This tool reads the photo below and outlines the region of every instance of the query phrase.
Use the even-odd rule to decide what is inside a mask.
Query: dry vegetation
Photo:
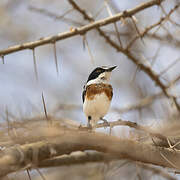
[[[96,5],[78,0],[71,0],[54,3],[67,10],[60,14],[48,10],[49,0],[37,4],[33,1],[25,7],[31,15],[40,15],[42,19],[47,18],[68,24],[68,30],[54,35],[46,36],[34,41],[30,35],[36,28],[27,30],[24,26],[24,32],[22,33],[15,22],[11,22],[11,17],[6,10],[16,8],[22,1],[14,4],[8,0],[5,5],[1,4],[1,16],[7,20],[1,26],[6,30],[0,32],[3,36],[3,42],[11,40],[19,45],[6,47],[1,45],[0,55],[2,59],[1,68],[8,65],[8,56],[13,56],[27,50],[31,52],[31,58],[33,62],[36,85],[34,85],[34,90],[44,75],[46,86],[50,86],[54,79],[49,79],[49,74],[40,70],[45,67],[37,65],[39,58],[36,52],[41,47],[48,45],[53,54],[56,74],[64,79],[61,70],[66,67],[70,72],[73,67],[74,70],[71,74],[76,84],[65,82],[62,94],[55,93],[55,97],[61,100],[52,108],[48,108],[47,96],[42,95],[41,99],[43,107],[41,112],[31,112],[31,116],[25,115],[19,116],[11,111],[11,107],[7,106],[4,112],[1,107],[0,140],[0,178],[5,179],[122,179],[178,179],[180,171],[180,92],[179,82],[180,78],[179,50],[180,46],[180,1],[159,0],[139,1],[124,10],[119,2],[107,0],[93,1]],[[119,101],[116,97],[125,97],[125,88],[129,90],[136,101],[129,100],[124,106],[112,106],[109,124],[103,123],[97,124],[96,131],[91,131],[74,119],[78,116],[85,125],[84,117],[81,112],[82,106],[80,100],[76,103],[66,103],[68,98],[73,102],[74,94],[80,94],[80,87],[82,83],[82,77],[88,75],[87,64],[82,58],[82,47],[84,48],[91,64],[96,64],[98,57],[107,57],[110,64],[116,64],[120,71],[113,74],[116,81],[112,82],[115,89],[121,88],[121,94],[114,97],[118,105]],[[70,50],[64,61],[69,61],[63,66],[59,60],[59,54],[66,51],[64,46],[70,46]],[[82,72],[81,78],[75,80],[75,72]],[[8,22],[13,32],[6,33]],[[118,115],[114,121],[113,113]],[[104,55],[99,55],[96,51],[100,51]],[[106,62],[99,60],[99,65]],[[18,62],[18,57],[12,60]],[[72,93],[72,86],[74,89],[75,93]],[[92,45],[94,40],[97,45]],[[43,53],[48,55],[45,49]],[[119,60],[124,60],[124,64]],[[61,42],[61,48],[58,47]]]

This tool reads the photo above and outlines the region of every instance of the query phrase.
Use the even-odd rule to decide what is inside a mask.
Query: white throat
[[[96,84],[101,84],[99,83],[109,84],[109,81],[105,80],[98,79],[95,79],[88,81],[89,82],[85,85]]]

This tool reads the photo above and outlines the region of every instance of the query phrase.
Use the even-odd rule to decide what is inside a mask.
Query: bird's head
[[[100,67],[98,67],[91,72],[89,76],[87,81],[87,85],[91,84],[100,83],[109,83],[110,78],[112,70],[114,70],[117,66],[110,67],[104,66]]]

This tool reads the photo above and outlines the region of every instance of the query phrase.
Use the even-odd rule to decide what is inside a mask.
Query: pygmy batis
[[[107,113],[109,109],[110,105],[113,95],[113,89],[110,83],[111,72],[117,67],[115,66],[111,67],[103,66],[102,67],[98,67],[91,72],[85,85],[84,86],[82,97],[83,101],[83,110],[87,118],[88,123],[88,127],[92,128],[96,125],[99,120],[107,121],[102,118],[107,114]]]

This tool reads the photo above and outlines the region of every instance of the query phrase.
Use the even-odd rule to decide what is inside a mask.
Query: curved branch
[[[104,153],[96,152],[87,152],[77,151],[79,152],[74,152],[69,155],[64,155],[49,159],[43,161],[37,166],[41,168],[50,167],[63,166],[67,165],[80,164],[84,164],[90,162],[108,162],[114,160],[120,160],[117,157],[108,155]]]
[[[70,153],[75,151],[94,150],[101,152],[110,154],[118,158],[128,159],[161,166],[180,169],[180,153],[167,148],[162,148],[149,145],[127,139],[122,139],[115,137],[109,136],[101,133],[97,133],[84,131],[62,130],[60,131],[56,129],[52,128],[48,128],[48,133],[53,134],[54,136],[46,140],[30,144],[26,144],[21,146],[15,146],[4,150],[0,152],[0,176],[4,176],[12,172],[25,168],[30,164],[37,163],[34,165],[38,166],[39,162],[57,156]]]
[[[75,152],[69,155],[58,156],[58,157],[46,160],[41,162],[39,165],[40,168],[54,167],[61,166],[79,164],[83,164],[91,162],[107,162],[115,160],[120,160],[114,156],[110,156],[105,154],[106,153],[92,152],[85,152],[77,151],[79,152]],[[172,176],[168,173],[167,172],[162,170],[159,168],[147,164],[135,162],[138,166],[146,170],[153,172],[153,174],[155,174],[169,180],[176,180],[176,178]],[[131,162],[133,161],[126,161],[126,163]]]

